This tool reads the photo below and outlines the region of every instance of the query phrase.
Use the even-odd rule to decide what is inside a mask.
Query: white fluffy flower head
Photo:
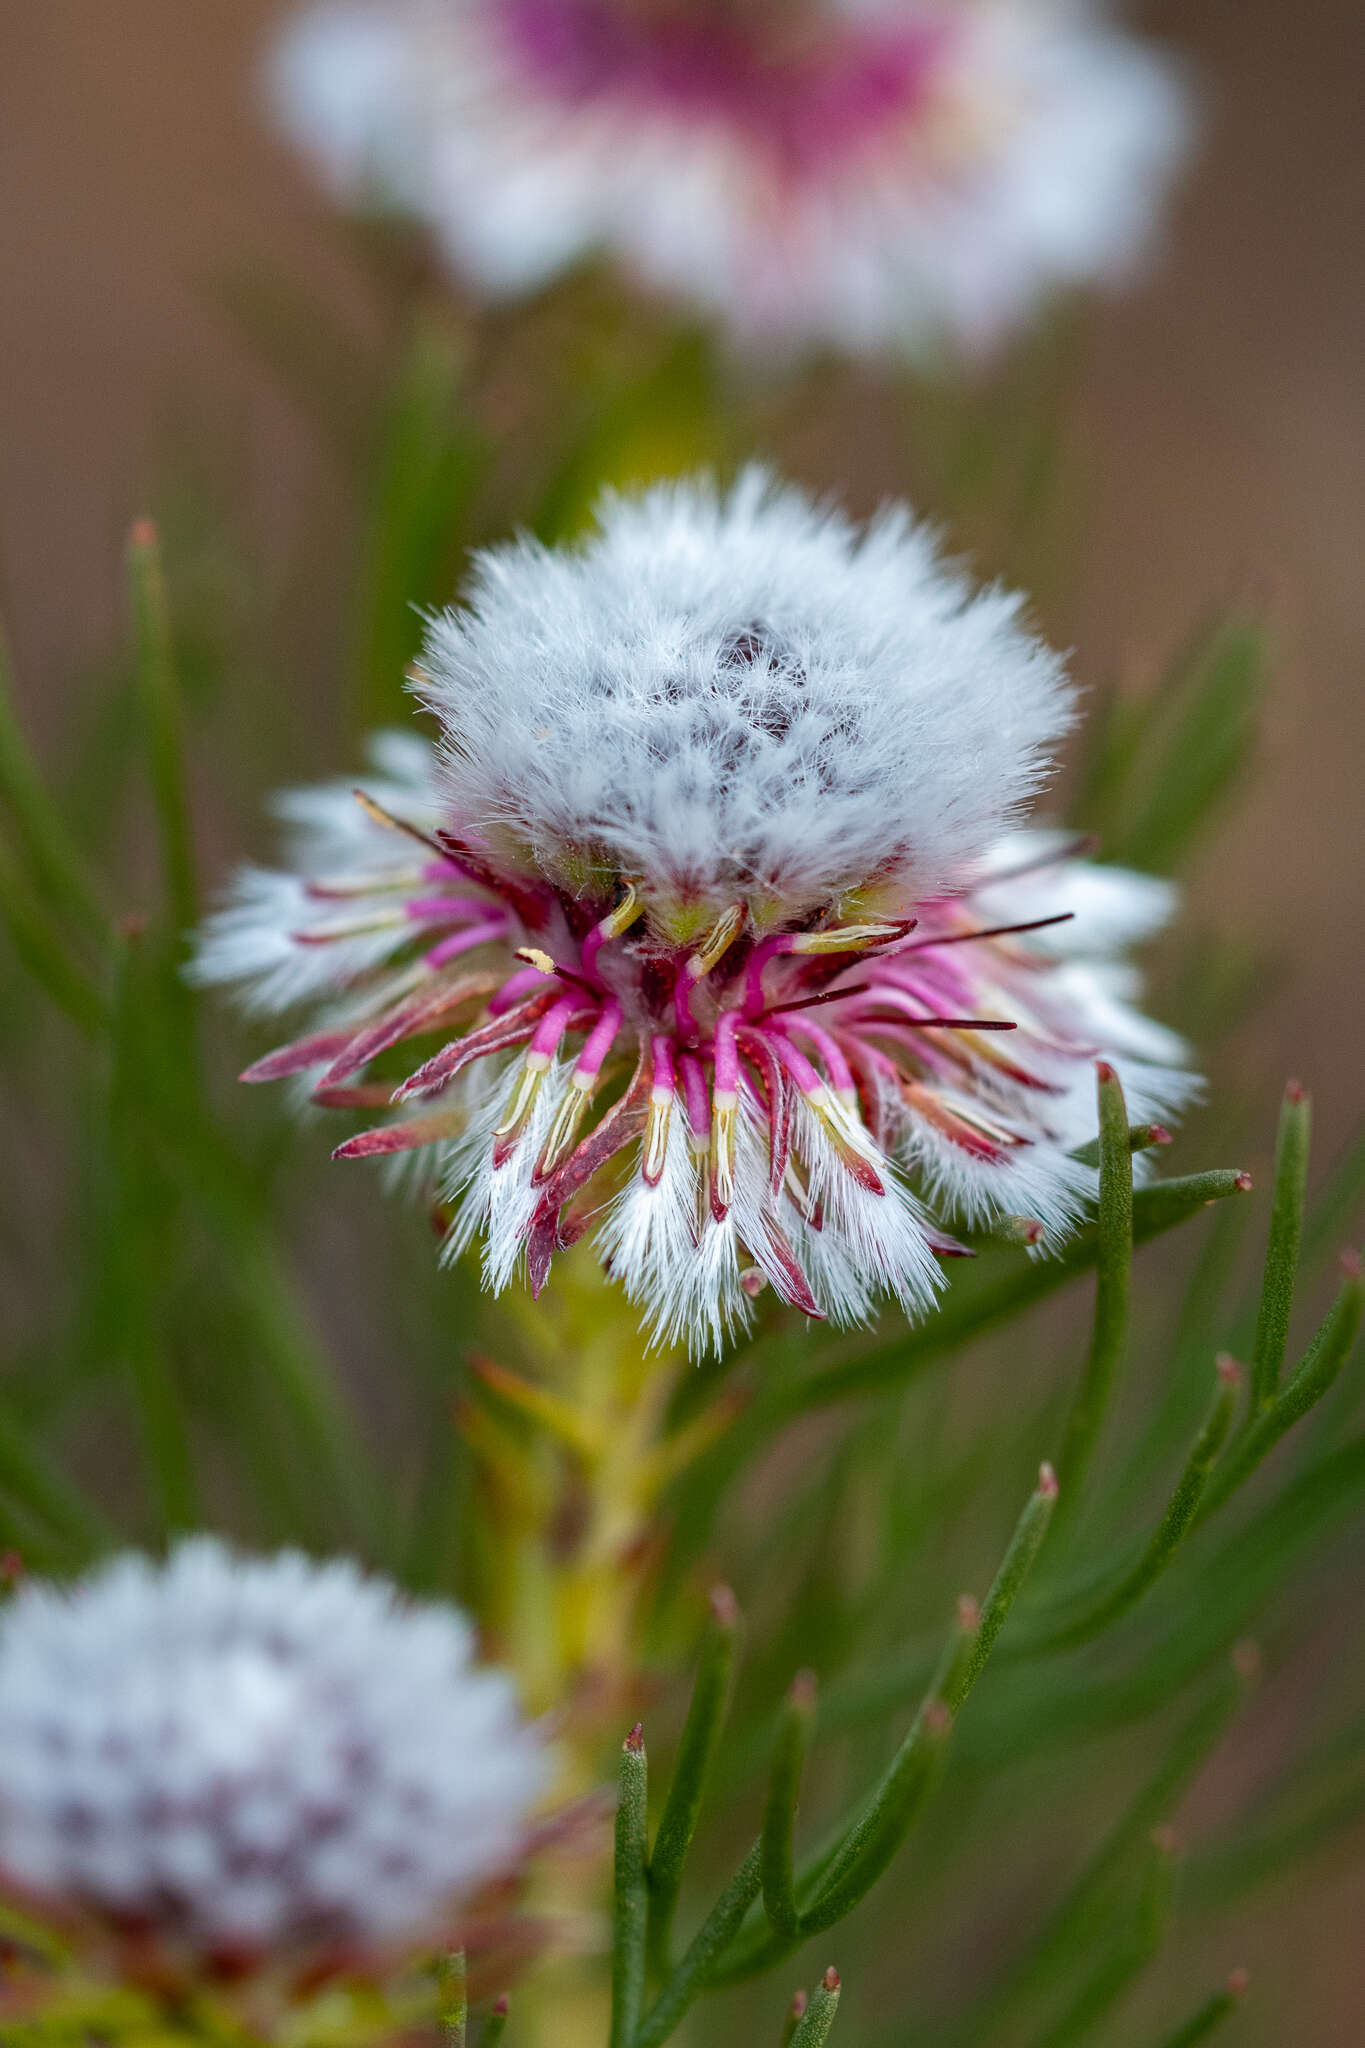
[[[272,94],[281,122],[342,196],[393,202],[428,220],[460,273],[491,293],[523,291],[594,250],[609,249],[644,284],[701,307],[744,344],[831,343],[854,351],[988,349],[1060,287],[1125,278],[1140,258],[1189,131],[1185,93],[1165,61],[1107,24],[1092,0],[316,0],[287,26],[272,61]]]
[[[597,532],[578,548],[552,552],[530,541],[483,556],[464,605],[434,622],[423,659],[431,681],[420,692],[442,725],[441,796],[455,816],[477,820],[509,858],[580,888],[591,870],[631,876],[661,919],[710,920],[742,896],[758,928],[856,897],[864,910],[928,895],[969,868],[1006,821],[1033,796],[1049,765],[1049,748],[1071,720],[1071,692],[1058,659],[1019,624],[1020,599],[997,589],[980,595],[938,558],[931,535],[895,507],[864,528],[751,470],[726,497],[692,484],[658,486],[638,498],[608,496]]]
[[[1116,956],[1166,917],[1163,885],[1082,864],[1068,840],[1018,825],[1074,712],[1062,664],[1024,627],[1016,598],[972,590],[903,511],[886,511],[864,529],[753,472],[726,494],[689,483],[604,500],[596,533],[560,552],[522,541],[479,558],[465,607],[431,621],[417,688],[441,727],[437,750],[385,741],[381,781],[293,798],[294,871],[249,874],[204,936],[199,979],[237,984],[256,1006],[317,1005],[307,1034],[249,1069],[252,1081],[309,1073],[317,1102],[399,1112],[338,1148],[343,1156],[414,1154],[434,1159],[454,1253],[480,1240],[490,1287],[524,1272],[538,1292],[557,1251],[592,1232],[605,1262],[665,1340],[718,1345],[765,1285],[808,1315],[862,1321],[885,1294],[916,1315],[932,1302],[942,1260],[966,1250],[945,1227],[1023,1213],[1055,1237],[1082,1213],[1095,1173],[1072,1156],[1094,1132],[1094,1061],[1117,1064],[1136,1117],[1172,1112],[1189,1091],[1178,1043],[1132,1009],[1133,974]]]
[[[192,1955],[242,1962],[301,1952],[358,1952],[426,1937],[460,1896],[515,1864],[548,1770],[538,1734],[520,1720],[508,1679],[475,1666],[470,1627],[452,1608],[403,1603],[394,1589],[343,1561],[319,1565],[291,1552],[266,1560],[239,1559],[211,1538],[184,1542],[164,1566],[127,1553],[69,1591],[29,1582],[13,1599],[0,1622],[0,1875],[56,1902],[96,1912],[124,1932],[154,1935]]]

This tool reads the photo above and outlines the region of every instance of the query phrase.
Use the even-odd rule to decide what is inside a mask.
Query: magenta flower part
[[[316,1103],[382,1113],[337,1150],[342,1159],[415,1155],[452,1208],[451,1253],[481,1240],[487,1283],[502,1288],[520,1270],[539,1294],[557,1253],[588,1233],[659,1337],[701,1349],[720,1344],[764,1285],[808,1316],[860,1322],[885,1295],[916,1316],[932,1304],[942,1261],[967,1251],[953,1230],[1022,1215],[1053,1241],[1084,1213],[1096,1176],[1074,1155],[1094,1133],[1094,1061],[1118,1064],[1137,1116],[1173,1114],[1192,1089],[1179,1042],[1132,1008],[1133,973],[1116,955],[1165,919],[1165,885],[1086,862],[1067,835],[1016,824],[1072,711],[1061,664],[1019,624],[1016,599],[971,591],[900,511],[860,530],[753,472],[726,496],[689,484],[605,501],[598,532],[572,551],[521,544],[483,556],[466,606],[432,624],[416,688],[441,727],[440,747],[388,737],[379,748],[380,777],[287,800],[300,837],[295,873],[249,873],[204,938],[199,978],[240,983],[258,1007],[319,1006],[306,1033],[249,1068],[251,1082],[302,1074]]]

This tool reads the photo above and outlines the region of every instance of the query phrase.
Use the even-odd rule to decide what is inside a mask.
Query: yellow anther
[[[537,1165],[537,1173],[541,1178],[551,1173],[572,1148],[594,1083],[574,1074],[553,1120]]]
[[[687,973],[692,980],[699,980],[717,964],[742,930],[747,914],[745,903],[736,903],[724,912],[687,964]]]
[[[498,1139],[506,1138],[519,1131],[530,1114],[550,1063],[550,1058],[547,1054],[531,1053],[526,1056],[505,1116],[494,1132],[494,1137]]]
[[[710,1155],[713,1211],[719,1216],[726,1214],[733,1203],[735,1191],[734,1178],[735,1125],[737,1110],[737,1097],[727,1092],[717,1091],[714,1100]]]
[[[614,910],[598,926],[605,940],[621,937],[643,914],[645,907],[633,884],[627,884],[626,894]]]
[[[662,1177],[666,1161],[675,1094],[671,1088],[655,1087],[652,1092],[643,1153],[642,1173],[647,1185],[656,1186]]]
[[[401,832],[441,858],[447,857],[438,843],[418,827],[392,814],[362,789],[357,787],[352,792],[369,820],[385,828]]]
[[[866,950],[899,937],[905,928],[903,924],[870,922],[862,924],[853,924],[797,935],[791,940],[791,950],[796,954],[817,955]]]
[[[550,955],[539,948],[528,946],[516,949],[515,957],[527,963],[544,975],[553,976],[557,971],[556,963]]]

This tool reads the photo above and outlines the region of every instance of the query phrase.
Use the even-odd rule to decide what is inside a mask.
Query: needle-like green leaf
[[[651,1966],[659,1977],[667,1976],[669,1937],[686,1860],[696,1827],[706,1783],[728,1697],[739,1616],[734,1596],[727,1587],[718,1587],[711,1596],[711,1622],[703,1644],[691,1704],[649,1864],[649,1946]]]
[[[614,1908],[611,1997],[610,2048],[631,2048],[641,2014],[645,1982],[648,1905],[647,1886],[647,1761],[642,1728],[638,1723],[626,1738],[621,1753],[615,1833]]]
[[[1287,1084],[1279,1122],[1269,1235],[1251,1369],[1251,1423],[1273,1403],[1283,1363],[1293,1305],[1303,1219],[1311,1133],[1311,1101],[1297,1081]]]

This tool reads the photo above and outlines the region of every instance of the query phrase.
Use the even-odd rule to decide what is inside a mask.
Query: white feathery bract
[[[524,292],[594,250],[609,250],[640,283],[703,309],[744,346],[827,343],[858,353],[986,351],[1030,318],[1047,295],[1079,284],[1124,282],[1140,263],[1192,128],[1189,93],[1170,62],[1112,25],[1089,0],[742,0],[719,21],[617,0],[324,0],[290,20],[272,54],[269,91],[279,121],[343,199],[397,206],[427,220],[456,271],[490,294]]]
[[[260,1560],[239,1557],[211,1538],[184,1541],[165,1564],[125,1553],[69,1590],[30,1581],[12,1598],[0,1623],[0,1874],[31,1892],[196,1954],[254,1960],[304,1949],[359,1953],[427,1937],[464,1894],[515,1866],[549,1771],[541,1736],[520,1718],[509,1679],[475,1664],[471,1628],[451,1607],[403,1601],[394,1588],[342,1560],[319,1565],[294,1552]]]

